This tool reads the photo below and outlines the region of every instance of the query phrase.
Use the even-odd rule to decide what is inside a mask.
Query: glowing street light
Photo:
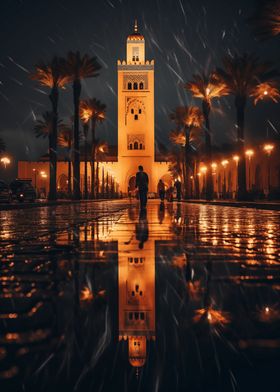
[[[235,192],[237,198],[238,186],[238,166],[240,158],[238,155],[234,155],[233,158],[233,160],[236,164],[236,183]]]
[[[249,149],[245,151],[245,153],[248,158],[249,163],[248,166],[248,174],[249,190],[251,190],[251,161],[253,154],[254,156],[254,151],[251,149]]]
[[[0,161],[1,161],[1,164],[2,162],[4,166],[6,170],[8,164],[9,165],[11,162],[10,158],[6,157],[8,156],[3,156],[5,157],[2,157]]]
[[[213,169],[214,172],[216,170],[218,165],[216,164],[218,163],[214,162],[211,164],[211,168]]]
[[[269,155],[271,154],[274,149],[274,145],[272,144],[268,144],[264,145],[264,148],[263,148],[265,152]]]
[[[270,194],[271,188],[271,161],[271,153],[272,153],[274,149],[274,145],[272,144],[265,144],[263,148],[265,152],[267,155],[267,169],[268,187],[268,195]]]
[[[229,163],[229,161],[225,159],[225,161],[224,159],[221,163],[224,169],[224,173],[223,186],[223,194],[224,198],[225,198],[227,190],[226,187],[226,170],[227,166]]]

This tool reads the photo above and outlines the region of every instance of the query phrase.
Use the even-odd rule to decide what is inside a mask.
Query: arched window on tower
[[[136,140],[134,143],[134,150],[138,150],[138,143]]]
[[[140,90],[143,90],[144,88],[144,83],[142,82],[140,82],[139,87]]]
[[[130,81],[128,84],[128,90],[131,90],[132,88],[132,83]]]
[[[132,107],[131,112],[131,114],[134,114],[134,109]]]
[[[134,120],[138,120],[138,115],[136,113],[134,116]]]
[[[133,146],[131,142],[129,145],[129,150],[132,150],[133,148]]]
[[[139,149],[142,150],[143,148],[143,146],[141,142],[139,145]]]
[[[134,90],[138,90],[138,83],[136,82],[134,82],[133,87]]]

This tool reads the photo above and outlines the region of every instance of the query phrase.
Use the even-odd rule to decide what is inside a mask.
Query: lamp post
[[[203,185],[202,194],[204,194],[205,196],[206,190],[206,178],[207,168],[206,166],[202,166],[200,170],[201,174],[202,172],[203,178]]]
[[[263,148],[265,152],[267,155],[267,172],[268,190],[268,195],[270,194],[271,188],[271,158],[271,154],[274,148],[274,145],[272,144],[265,144]]]
[[[214,195],[214,198],[217,193],[217,172],[216,172],[218,165],[216,162],[212,162],[211,165],[212,172],[212,176],[215,176],[215,182],[213,177],[213,197]]]
[[[250,192],[251,189],[251,161],[253,154],[254,156],[254,151],[251,149],[247,149],[245,153],[248,158],[248,186]]]
[[[199,182],[201,175],[201,174],[199,171],[197,174],[197,191],[196,189],[197,194],[197,198],[200,199],[200,180]]]
[[[225,199],[226,195],[226,190],[227,192],[226,185],[226,169],[229,162],[228,160],[223,160],[221,163],[224,169],[223,185],[223,192],[222,192]]]
[[[6,156],[5,156],[0,159],[2,160],[0,160],[3,165],[4,165],[5,169],[7,168],[7,164],[8,166],[11,162],[10,158],[9,158]]]
[[[235,196],[237,199],[238,189],[238,169],[239,159],[240,159],[238,155],[234,155],[233,158],[233,159],[236,165],[236,181],[235,192]]]
[[[34,174],[34,186],[36,194],[37,196],[37,176],[39,172],[38,171],[36,168],[33,168],[32,170]]]

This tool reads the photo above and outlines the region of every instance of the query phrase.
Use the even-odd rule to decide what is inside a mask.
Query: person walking
[[[180,201],[181,199],[181,183],[177,178],[174,184],[174,185],[176,189],[176,195],[177,201]]]
[[[143,166],[140,165],[138,168],[139,171],[137,172],[136,177],[136,186],[138,189],[139,196],[140,202],[140,209],[142,209],[146,208],[147,201],[147,197],[149,180],[147,173],[144,172]]]
[[[160,179],[157,187],[158,189],[158,193],[161,201],[163,202],[165,197],[165,186],[162,180],[163,179]]]

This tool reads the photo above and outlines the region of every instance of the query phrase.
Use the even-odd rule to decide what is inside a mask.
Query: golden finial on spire
[[[134,28],[134,32],[137,33],[138,33],[138,24],[137,19],[135,19]]]

